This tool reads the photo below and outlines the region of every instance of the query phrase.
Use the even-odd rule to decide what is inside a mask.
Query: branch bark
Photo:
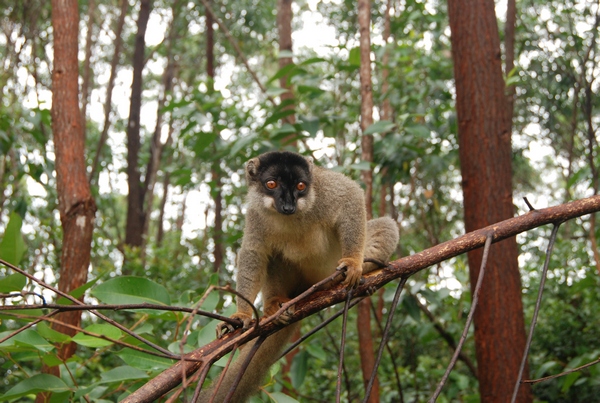
[[[399,259],[388,264],[387,268],[367,274],[364,278],[364,282],[354,291],[354,297],[362,297],[374,288],[379,288],[396,279],[410,276],[426,268],[456,256],[484,246],[487,236],[492,234],[492,242],[496,243],[526,231],[551,223],[558,223],[595,212],[600,211],[600,195],[553,207],[540,210],[533,210],[526,214],[499,222],[438,245],[416,254]],[[262,318],[260,326],[244,331],[238,330],[212,342],[187,355],[186,359],[195,361],[180,361],[144,385],[125,399],[124,403],[135,403],[152,402],[179,385],[184,374],[188,376],[214,362],[232,350],[235,345],[241,345],[259,336],[272,334],[279,329],[270,318]],[[346,300],[347,290],[342,284],[329,289],[316,292],[295,304],[291,324],[328,307]]]

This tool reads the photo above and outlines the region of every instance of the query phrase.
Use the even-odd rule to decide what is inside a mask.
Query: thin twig
[[[526,204],[530,210],[530,211],[534,211],[535,209],[531,204],[527,198],[528,197],[523,197],[523,199]]]
[[[393,317],[397,307],[400,296],[408,277],[402,277],[397,287],[386,323],[385,328],[383,332],[376,359],[367,387],[363,401],[363,403],[368,402],[369,398],[374,382],[377,372],[377,370],[381,360],[383,351],[388,341]]]
[[[325,327],[344,313],[344,308],[335,313],[305,334],[293,343],[281,354],[279,358],[283,357],[298,346],[300,344],[312,336],[321,329]],[[349,308],[352,308],[365,298],[364,296],[355,299],[350,302]]]
[[[134,332],[128,329],[124,326],[93,309],[88,311],[116,327],[145,344],[153,348],[171,358],[178,359],[180,358],[178,356],[140,336]],[[44,288],[46,288],[78,305],[85,305],[83,302],[60,290],[54,287],[53,287],[16,266],[0,258],[0,263],[25,276],[32,281],[38,284]]]
[[[517,396],[527,359],[532,339],[540,308],[545,283],[551,255],[560,225],[560,223],[554,225],[549,241],[546,253],[546,256],[543,268],[535,307],[523,355],[517,379],[514,388],[511,403],[516,401]]]
[[[447,331],[443,327],[436,319],[432,312],[415,296],[413,296],[414,300],[417,305],[429,320],[440,335],[446,342],[453,352],[456,348],[457,344],[452,335]],[[469,357],[462,351],[461,351],[459,355],[459,360],[463,361],[472,373],[474,377],[478,379],[478,374],[477,369]]]
[[[385,346],[388,352],[389,356],[394,372],[397,388],[398,393],[399,403],[403,403],[404,401],[402,393],[403,387],[402,389],[402,384],[398,370],[400,367],[397,363],[395,356],[396,355],[392,350],[388,342],[387,341]],[[378,327],[380,334],[384,333],[383,327],[380,321],[377,317],[376,308],[371,304],[372,312],[375,318],[375,322]]]
[[[337,377],[336,394],[336,403],[340,403],[341,399],[341,388],[342,372],[344,360],[344,356],[346,333],[348,311],[353,292],[349,289],[347,296],[343,312],[343,318],[341,339],[340,348],[340,353],[339,360]]]
[[[586,368],[597,364],[600,363],[600,358],[597,359],[584,365],[571,369],[558,374],[552,375],[545,377],[537,379],[531,380],[523,380],[522,383],[534,384],[537,383],[553,379],[567,375],[571,373],[579,371]]]
[[[492,242],[493,234],[488,232],[486,239],[477,283],[473,293],[472,303],[459,343],[447,368],[432,397],[429,399],[429,403],[434,403],[439,396],[458,358],[458,356],[467,337],[468,331],[470,327],[478,301],[480,292],[482,285],[490,249]]]
[[[35,309],[54,309],[61,312],[70,311],[97,310],[110,310],[115,311],[145,309],[176,312],[183,312],[203,316],[222,321],[235,325],[239,324],[238,320],[225,316],[206,311],[196,310],[192,308],[144,303],[136,304],[114,304],[92,305],[87,304],[75,305],[69,305],[49,303],[45,304],[0,306],[0,311],[30,310]]]
[[[259,336],[249,352],[235,379],[228,394],[226,396],[223,403],[228,403],[232,398],[235,392],[235,391],[255,354],[266,339],[266,336]],[[218,389],[215,389],[214,394],[218,393]],[[212,396],[210,400],[213,400]]]

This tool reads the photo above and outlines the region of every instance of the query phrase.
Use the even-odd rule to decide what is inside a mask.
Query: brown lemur
[[[359,283],[361,275],[377,268],[375,263],[363,263],[364,256],[387,263],[397,245],[399,237],[397,224],[390,218],[380,218],[367,221],[363,191],[357,183],[342,174],[316,166],[307,158],[291,152],[268,152],[250,160],[246,165],[246,177],[248,186],[246,219],[242,245],[237,258],[237,292],[254,302],[260,290],[266,316],[274,314],[283,304],[338,270],[345,269],[345,285],[353,287]],[[242,402],[257,391],[269,368],[277,359],[285,344],[298,322],[268,337],[260,347],[245,372],[231,402]],[[218,390],[214,402],[221,403],[231,388],[247,353],[252,348],[248,345],[242,349],[240,357],[231,365]],[[249,328],[253,310],[243,299],[237,297],[237,311],[232,317],[241,320],[244,328]],[[217,329],[219,336],[234,329],[229,325],[222,322]],[[215,386],[201,393],[200,402],[208,402]],[[279,320],[285,324],[286,319],[284,314]]]

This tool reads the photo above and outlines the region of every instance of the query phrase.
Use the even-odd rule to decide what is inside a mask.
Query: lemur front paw
[[[221,338],[226,334],[234,331],[237,327],[227,322],[220,322],[216,328],[217,338]],[[245,329],[249,328],[252,321],[252,316],[242,312],[237,312],[230,316],[233,319],[237,319],[242,323],[241,328]]]
[[[286,302],[290,301],[290,299],[285,297],[278,296],[269,298],[265,303],[264,311],[266,316],[270,316],[275,314]],[[285,325],[290,324],[291,318],[295,311],[292,305],[280,314],[274,321],[279,324]]]
[[[345,270],[345,278],[343,284],[347,285],[350,288],[355,288],[359,283],[363,273],[362,264],[363,264],[362,259],[348,258],[343,258],[338,261],[338,266],[336,270]]]

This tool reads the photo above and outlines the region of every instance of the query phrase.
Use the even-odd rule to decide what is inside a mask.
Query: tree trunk
[[[372,88],[370,50],[370,0],[358,0],[358,19],[360,38],[360,68],[359,72],[360,78],[361,108],[361,129],[363,133],[373,122],[373,101]],[[372,204],[372,169],[362,171],[361,177],[365,185],[365,200],[367,207],[367,219],[372,218],[372,211],[369,209]],[[363,135],[361,142],[362,156],[362,160],[371,163],[373,159],[373,135]]]
[[[277,17],[277,21],[279,40],[279,51],[292,52],[292,26],[291,26],[293,17],[292,6],[292,0],[278,0]],[[294,109],[293,101],[294,95],[292,91],[292,87],[289,81],[289,75],[286,74],[279,78],[280,87],[287,90],[285,93],[281,94],[280,99],[282,103],[290,103],[282,109],[286,110]],[[293,63],[293,59],[290,57],[279,57],[279,68],[281,69],[288,65]],[[282,122],[292,124],[296,123],[295,114],[291,114],[282,118]]]
[[[450,0],[448,5],[456,87],[456,105],[459,127],[459,146],[465,214],[466,232],[512,217],[514,213],[512,195],[511,134],[507,120],[507,102],[501,64],[500,45],[493,0]],[[512,386],[516,380],[525,344],[525,335],[521,293],[521,283],[517,261],[518,250],[514,236],[493,246],[491,250],[480,300],[474,317],[476,350],[479,378],[480,400],[486,402],[500,402],[511,401]],[[483,251],[476,250],[468,253],[471,289],[476,285]],[[530,386],[522,385],[518,398],[518,402],[531,402]],[[528,377],[526,368],[524,376]]]
[[[87,180],[84,154],[85,144],[85,135],[79,105],[79,82],[78,46],[79,16],[78,4],[76,0],[52,0],[52,15],[51,15],[54,39],[54,55],[52,77],[52,107],[51,111],[59,214],[63,230],[63,236],[61,252],[61,264],[59,276],[58,288],[67,293],[85,284],[90,260],[92,236],[96,206]],[[80,327],[81,312],[74,311],[58,314],[56,319],[68,326]],[[67,343],[59,348],[57,354],[61,360],[66,361],[75,353],[76,343]],[[77,330],[57,323],[52,328],[70,336],[76,335]],[[35,402],[45,402],[50,400],[50,393],[39,393]],[[59,376],[59,367],[44,367],[43,372]]]
[[[58,288],[67,293],[86,283],[90,261],[91,244],[96,206],[87,181],[84,154],[84,132],[81,122],[78,89],[78,29],[79,19],[78,4],[76,0],[52,0],[52,22],[54,33],[54,61],[52,77],[53,92],[52,97],[52,125],[56,158],[57,189],[61,222],[63,229],[63,243],[61,253],[61,267]],[[79,327],[81,312],[66,312],[59,315],[61,321]],[[76,348],[73,343],[60,350],[59,354],[64,359],[70,358]],[[75,335],[75,330],[56,325],[57,330],[70,335]]]
[[[361,103],[361,129],[363,133],[373,122],[373,100],[371,74],[370,45],[370,0],[358,0],[358,19],[360,38],[360,50],[361,60],[359,73],[360,77]],[[370,377],[375,367],[375,357],[371,327],[371,299],[365,299],[359,303],[357,311],[357,324],[363,383],[366,389],[369,382]],[[368,220],[372,218],[372,169],[362,171],[362,179],[365,184],[365,201]],[[373,135],[363,135],[361,145],[361,159],[370,163],[373,159]],[[367,401],[371,403],[379,403],[379,383],[376,377],[369,397]]]
[[[102,151],[108,137],[108,131],[110,127],[110,116],[112,108],[112,95],[116,76],[116,72],[123,42],[122,34],[124,25],[125,17],[127,13],[128,5],[128,0],[121,0],[121,6],[119,19],[115,31],[114,53],[111,62],[111,66],[109,80],[107,86],[105,103],[104,104],[104,124],[98,144],[96,148],[94,158],[88,179],[91,184],[95,180]]]
[[[222,213],[223,207],[221,172],[219,165],[219,160],[212,163],[211,172],[211,177],[215,187],[214,191],[212,192],[214,204],[214,225],[212,237],[214,246],[213,253],[213,269],[215,273],[219,272],[224,260],[222,226],[223,220]],[[214,92],[215,65],[214,48],[214,28],[213,30],[214,19],[212,14],[208,8],[205,8],[206,20],[206,67],[208,79],[208,87],[210,93]],[[213,148],[216,153],[216,145],[213,143]]]
[[[133,77],[131,90],[130,109],[127,131],[127,170],[129,191],[125,241],[127,245],[134,247],[140,247],[143,242],[144,220],[145,216],[143,210],[144,194],[142,186],[139,166],[140,140],[140,120],[142,85],[142,72],[144,67],[145,35],[151,8],[151,0],[141,0],[140,9],[137,24],[133,62]]]
[[[81,97],[81,115],[83,128],[85,128],[87,113],[87,108],[89,100],[90,90],[91,85],[90,84],[92,72],[90,67],[91,63],[92,49],[92,35],[94,24],[94,19],[96,7],[96,3],[95,0],[89,0],[88,5],[88,18],[85,51],[85,57],[83,71],[82,96]]]

